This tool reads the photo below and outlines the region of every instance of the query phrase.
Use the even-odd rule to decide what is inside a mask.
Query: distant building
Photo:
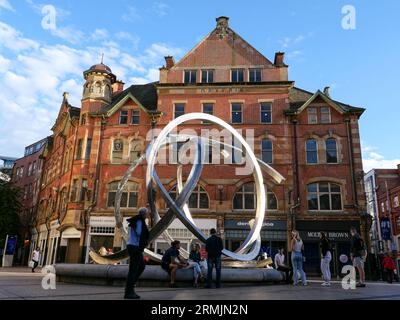
[[[11,178],[12,171],[14,164],[17,159],[17,158],[5,156],[0,156],[0,173],[3,173],[2,177],[3,177],[3,181],[4,180]],[[6,177],[3,175],[7,175],[9,177]]]

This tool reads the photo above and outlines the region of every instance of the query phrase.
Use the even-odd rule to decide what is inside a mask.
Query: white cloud
[[[155,2],[153,6],[153,8],[156,13],[159,17],[162,17],[168,14],[168,11],[169,7],[166,3],[160,2]]]
[[[129,6],[127,9],[126,14],[125,12],[122,16],[122,20],[123,20],[126,22],[133,22],[141,19],[141,15],[139,14],[137,9],[133,6]]]
[[[366,146],[362,148],[363,156],[363,166],[364,172],[368,172],[372,169],[392,169],[396,168],[399,163],[400,165],[400,158],[398,159],[386,159],[383,155],[379,153],[377,148],[366,145]]]
[[[3,9],[11,11],[15,11],[14,9],[8,0],[0,0],[0,10]]]
[[[91,38],[96,41],[101,40],[107,39],[109,36],[109,34],[107,30],[105,29],[94,29],[96,30],[92,33]]]
[[[159,74],[158,68],[164,63],[164,54],[180,55],[184,50],[165,44],[155,43],[144,50],[142,55],[134,55],[123,50],[118,41],[124,38],[131,39],[129,34],[121,34],[112,41],[109,39],[99,40],[102,44],[93,46],[56,44],[52,45],[44,44],[25,37],[21,32],[6,24],[0,22],[0,74],[0,107],[7,106],[7,112],[0,112],[0,154],[6,154],[12,156],[19,156],[23,154],[24,147],[50,134],[50,130],[56,119],[62,99],[62,93],[67,90],[70,94],[70,103],[79,107],[84,81],[82,72],[94,64],[100,62],[101,53],[105,55],[105,63],[109,65],[118,78],[126,82],[128,86],[134,83],[146,83],[158,80]],[[109,34],[106,29],[95,32],[98,36]]]

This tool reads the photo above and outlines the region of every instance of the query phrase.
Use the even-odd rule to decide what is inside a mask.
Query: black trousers
[[[35,270],[37,267],[39,263],[38,261],[34,261],[33,259],[34,265],[32,269],[32,272],[35,272]]]
[[[293,273],[292,268],[283,266],[278,266],[277,270],[280,271],[285,272],[286,276],[286,283],[290,284],[292,280]]]
[[[143,272],[145,268],[144,258],[143,253],[144,252],[138,248],[140,247],[129,245],[128,244],[127,249],[130,257],[129,266],[129,270],[127,278],[126,286],[125,291],[126,295],[134,292],[134,287],[140,276]]]

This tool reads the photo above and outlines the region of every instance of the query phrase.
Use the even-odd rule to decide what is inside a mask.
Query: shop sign
[[[224,225],[224,229],[233,229],[250,230],[250,225],[249,221],[243,220],[225,220]],[[286,221],[278,220],[271,220],[269,221],[264,221],[263,223],[262,230],[285,230],[287,229],[287,225]]]

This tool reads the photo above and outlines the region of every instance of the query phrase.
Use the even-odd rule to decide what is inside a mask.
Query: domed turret
[[[86,99],[102,100],[108,103],[112,102],[111,101],[112,95],[112,84],[116,82],[116,76],[112,72],[111,68],[101,62],[102,63],[94,65],[84,72],[83,74],[86,81],[84,85],[83,96],[83,100]]]

